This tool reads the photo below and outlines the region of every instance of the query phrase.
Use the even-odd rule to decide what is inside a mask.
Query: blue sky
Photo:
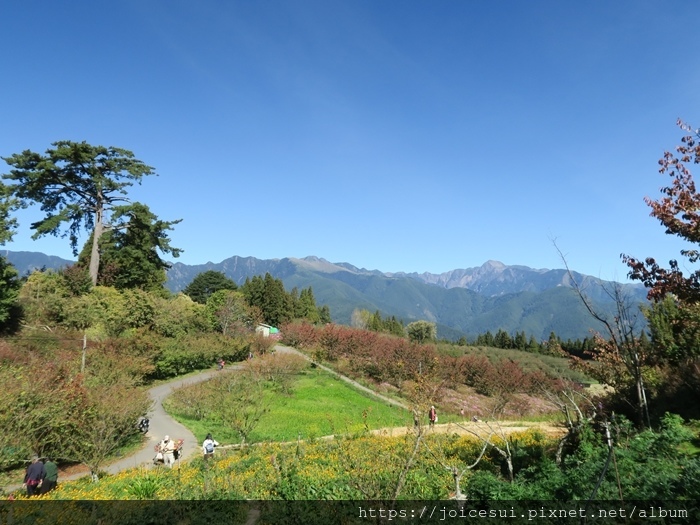
[[[271,258],[317,256],[370,269],[435,273],[478,266],[491,259],[538,268],[562,268],[553,238],[574,270],[607,279],[626,279],[619,253],[665,261],[677,257],[683,243],[666,235],[642,199],[657,198],[666,178],[658,173],[658,159],[681,140],[677,117],[700,127],[700,56],[697,45],[700,4],[692,2],[432,1],[194,1],[44,2],[30,0],[5,4],[0,19],[1,88],[0,157],[27,149],[43,152],[57,139],[128,148],[160,174],[131,189],[130,196],[145,203],[163,220],[184,219],[171,234],[172,244],[185,250],[178,260],[188,264],[218,262],[233,255]],[[71,258],[67,239],[43,238],[32,242],[28,223],[41,217],[36,208],[20,214],[21,229],[6,249],[38,251]]]

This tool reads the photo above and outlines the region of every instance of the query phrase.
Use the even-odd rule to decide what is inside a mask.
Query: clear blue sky
[[[179,260],[188,264],[218,262],[233,255],[271,258],[317,256],[370,269],[435,273],[478,266],[490,259],[537,268],[562,268],[554,238],[573,269],[606,279],[626,279],[619,253],[665,260],[677,257],[683,243],[667,236],[642,199],[657,197],[667,178],[658,174],[658,159],[681,140],[677,117],[700,127],[700,54],[697,50],[700,4],[695,2],[621,1],[564,2],[560,1],[306,1],[142,0],[53,2],[31,0],[5,3],[0,20],[1,109],[0,156],[31,149],[42,152],[59,139],[126,148],[159,172],[131,190],[131,198],[145,202],[162,220],[184,219],[172,233],[172,244],[185,250]],[[28,223],[41,217],[37,209],[20,214],[21,230],[7,249],[37,251],[72,258],[67,240],[48,238],[32,241]]]

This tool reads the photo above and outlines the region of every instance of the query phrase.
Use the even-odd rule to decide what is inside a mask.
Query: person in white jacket
[[[219,446],[219,443],[213,439],[211,433],[208,433],[203,443],[202,448],[204,459],[206,460],[213,457],[215,448],[217,446]]]
[[[176,444],[166,435],[159,445],[159,450],[163,457],[164,465],[169,468],[173,468],[175,462],[174,451],[175,453]]]

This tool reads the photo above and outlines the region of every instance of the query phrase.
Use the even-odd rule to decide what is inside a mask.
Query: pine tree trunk
[[[96,286],[98,278],[100,260],[99,241],[104,231],[103,216],[103,209],[100,205],[95,212],[95,218],[92,247],[89,265],[89,273],[93,286]]]

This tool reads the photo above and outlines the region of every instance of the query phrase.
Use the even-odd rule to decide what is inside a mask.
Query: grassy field
[[[333,434],[357,434],[366,430],[407,425],[412,424],[412,416],[406,411],[388,404],[359,392],[346,383],[318,369],[307,369],[296,377],[291,395],[278,393],[271,388],[265,390],[265,401],[270,409],[262,417],[249,439],[249,442],[306,440]],[[203,437],[210,431],[221,444],[237,443],[239,439],[236,433],[222,425],[206,420],[196,420],[182,417],[176,413],[172,413],[173,417],[189,428],[199,437]]]

